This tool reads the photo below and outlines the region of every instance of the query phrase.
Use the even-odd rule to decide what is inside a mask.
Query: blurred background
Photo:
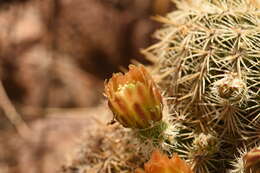
[[[66,152],[72,151],[76,140],[85,132],[85,128],[91,125],[90,116],[98,116],[103,112],[109,111],[103,105],[103,87],[104,79],[109,78],[113,73],[127,67],[131,61],[136,60],[145,64],[149,63],[139,51],[153,43],[152,34],[160,24],[152,20],[150,16],[163,15],[173,8],[169,0],[0,0],[0,7],[0,130],[0,173],[49,173],[56,172],[66,160]]]

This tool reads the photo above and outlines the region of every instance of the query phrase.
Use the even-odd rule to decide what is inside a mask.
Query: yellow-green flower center
[[[136,87],[136,84],[134,83],[126,83],[128,84],[120,85],[119,86],[117,90],[117,91],[120,95],[124,95],[124,93],[127,88],[131,88],[131,89]]]

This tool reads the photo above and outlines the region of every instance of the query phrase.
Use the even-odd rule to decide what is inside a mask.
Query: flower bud
[[[246,154],[243,159],[245,167],[246,173],[249,172],[247,173],[251,172],[260,173],[260,148],[255,148],[253,149]]]
[[[162,118],[162,109],[163,107],[162,102],[162,98],[156,85],[152,78],[147,71],[144,66],[138,66],[130,65],[128,72],[124,74],[120,73],[113,74],[112,78],[110,78],[108,82],[105,82],[105,94],[108,99],[108,104],[110,108],[114,115],[114,118],[125,127],[136,128],[142,129],[149,127],[154,123],[160,121]]]
[[[144,166],[145,170],[139,169],[136,170],[135,173],[193,173],[189,165],[183,160],[178,157],[178,155],[174,155],[170,160],[166,155],[161,154],[159,151],[154,151],[151,158]]]

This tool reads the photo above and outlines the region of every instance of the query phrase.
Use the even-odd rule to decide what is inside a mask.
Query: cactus
[[[260,142],[260,133],[259,129],[260,123],[260,9],[257,1],[245,0],[180,0],[176,2],[178,10],[168,14],[166,17],[155,17],[155,19],[163,23],[163,27],[155,33],[155,37],[160,41],[143,51],[144,54],[155,62],[154,73],[158,80],[159,84],[164,91],[169,109],[169,114],[173,117],[185,117],[183,118],[176,118],[171,124],[181,124],[189,130],[179,132],[175,138],[178,139],[177,144],[167,141],[168,145],[172,146],[169,152],[172,153],[176,152],[190,163],[195,173],[206,173],[235,172],[235,167],[230,163],[235,162],[237,156],[242,149],[246,148],[247,151]],[[181,139],[183,135],[187,137],[188,132],[188,139]]]
[[[120,172],[132,172],[136,167],[130,166],[139,165],[148,160],[153,150],[159,149],[171,156],[177,156],[191,167],[193,173],[260,173],[259,157],[260,135],[260,8],[258,0],[175,0],[178,9],[170,13],[166,17],[156,16],[155,19],[163,23],[163,27],[156,32],[155,36],[159,42],[142,51],[148,59],[154,61],[151,77],[143,66],[139,67],[131,66],[129,72],[125,74],[115,74],[105,85],[105,94],[115,118],[123,126],[110,130],[115,133],[110,135],[110,141],[119,141],[117,148],[127,148],[117,152],[105,165],[114,165],[106,168],[102,165],[102,170],[115,173]],[[177,164],[171,166],[170,161],[157,163],[153,161],[155,157],[153,154],[151,160],[145,164],[145,170],[139,169],[135,172],[152,172],[152,166],[161,171],[184,172],[185,168],[172,171]],[[92,167],[97,167],[102,160],[95,157],[97,164]],[[160,95],[160,91],[155,82],[157,82],[163,94],[163,101]],[[134,94],[132,98],[128,96],[130,92]],[[133,163],[125,166],[121,163]],[[117,133],[124,134],[119,138]],[[104,139],[108,138],[103,133]],[[102,147],[100,151],[105,152]],[[161,156],[166,160],[165,156]]]

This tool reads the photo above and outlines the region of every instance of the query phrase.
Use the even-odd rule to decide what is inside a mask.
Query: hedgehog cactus
[[[73,167],[78,169],[82,172],[93,172],[81,164],[89,160],[88,166],[99,172],[125,172],[129,173],[139,166],[144,165],[144,169],[137,169],[136,172],[147,173],[158,172],[177,173],[191,172],[198,173],[260,173],[260,5],[259,0],[175,0],[178,9],[164,17],[158,16],[154,18],[163,23],[163,27],[155,33],[155,37],[160,41],[143,51],[147,58],[155,62],[150,75],[148,70],[143,66],[129,66],[129,72],[114,74],[112,78],[105,83],[105,94],[108,100],[108,104],[114,115],[114,119],[123,126],[112,126],[108,132],[109,127],[101,127],[100,135],[96,134],[97,139],[84,141],[88,144],[86,148],[97,153],[92,156],[87,153],[79,154],[87,157],[79,160]],[[169,159],[160,153],[157,148],[173,158]],[[152,159],[145,164],[143,163],[148,160],[150,155]],[[99,143],[104,140],[104,147]],[[97,144],[93,146],[95,140]]]
[[[171,124],[181,124],[188,130],[181,130],[174,138],[178,141],[172,142],[166,141],[164,142],[171,146],[170,152],[177,152],[191,164],[195,173],[215,173],[226,172],[233,169],[231,163],[242,148],[250,149],[260,142],[260,132],[259,128],[260,124],[260,9],[257,1],[249,0],[180,0],[176,2],[178,10],[168,14],[166,17],[155,17],[155,19],[163,23],[163,28],[157,31],[154,36],[160,41],[142,52],[149,58],[155,60],[155,74],[158,78],[158,82],[163,90],[165,90],[169,114],[174,120]]]

